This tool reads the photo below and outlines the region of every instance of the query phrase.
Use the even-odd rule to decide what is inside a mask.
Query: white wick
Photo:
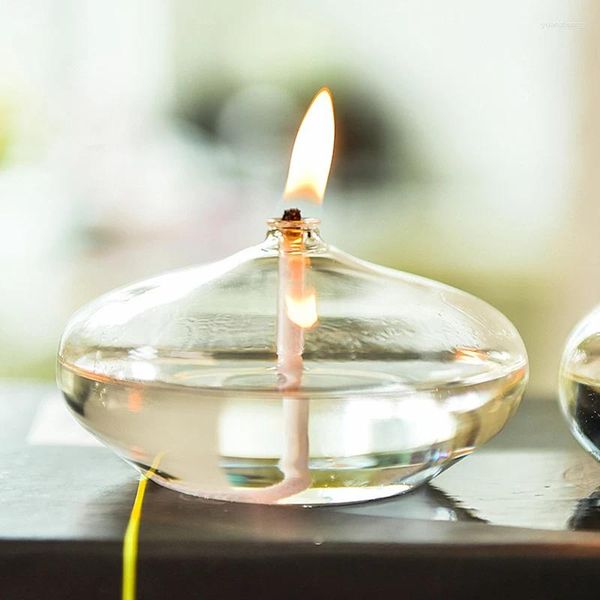
[[[305,257],[301,254],[290,254],[290,249],[285,230],[279,261],[279,290],[277,344],[279,387],[285,394],[283,399],[284,441],[280,466],[284,476],[282,491],[290,495],[300,492],[310,486],[308,425],[309,403],[307,399],[300,396],[297,391],[301,385],[303,370],[304,334],[302,326],[291,320],[286,307],[286,299],[292,297],[303,297],[305,290]]]
[[[274,485],[258,489],[243,489],[221,494],[212,494],[212,497],[234,501],[264,503],[276,503],[307,489],[310,485],[308,424],[309,416],[309,402],[299,391],[302,382],[303,366],[304,334],[303,327],[290,318],[287,303],[289,298],[303,298],[305,294],[305,278],[306,258],[303,253],[303,234],[301,227],[288,230],[284,227],[281,231],[282,235],[279,259],[279,273],[277,339],[277,366],[279,382],[278,387],[283,393],[283,442],[282,453],[279,465],[283,475],[283,480]]]

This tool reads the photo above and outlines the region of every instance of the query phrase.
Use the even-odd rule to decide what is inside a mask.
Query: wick
[[[287,226],[283,225],[281,230],[281,251],[279,257],[279,263],[277,331],[277,365],[278,387],[282,393],[283,423],[283,444],[279,465],[284,478],[277,483],[263,488],[254,488],[231,491],[225,493],[211,494],[212,497],[236,501],[275,504],[306,490],[311,486],[312,480],[309,465],[309,399],[300,392],[303,373],[304,333],[302,327],[291,320],[286,311],[286,297],[290,294],[301,295],[305,287],[305,272],[310,261],[303,253],[303,245],[302,224]],[[281,222],[301,223],[302,219],[301,211],[295,207],[284,211]]]
[[[292,208],[288,209],[285,209],[281,220],[286,221],[301,221],[302,217],[300,209],[296,208]]]

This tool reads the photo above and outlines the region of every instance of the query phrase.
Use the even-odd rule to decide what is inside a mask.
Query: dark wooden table
[[[421,598],[536,599],[597,598],[600,576],[600,492],[600,466],[573,441],[554,401],[525,400],[517,416],[495,440],[415,493],[389,500],[348,506],[307,509],[211,503],[170,492],[152,484],[147,488],[139,537],[138,599],[315,598]],[[59,396],[50,385],[3,384],[0,391],[0,600],[120,598],[123,538],[137,487],[136,473],[107,450],[91,444],[65,412]]]

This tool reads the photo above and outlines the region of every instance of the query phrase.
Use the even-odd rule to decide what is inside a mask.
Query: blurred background
[[[335,95],[338,136],[332,174],[322,217],[324,238],[361,258],[432,277],[479,295],[506,313],[520,329],[530,352],[532,394],[553,393],[560,355],[568,331],[600,298],[600,213],[598,209],[600,144],[600,4],[591,1],[535,0],[481,3],[474,0],[432,1],[255,0],[251,2],[208,0],[3,0],[0,13],[0,378],[53,378],[57,341],[69,315],[82,304],[110,288],[172,268],[219,258],[263,239],[265,219],[279,213],[291,145],[305,108],[318,88],[327,84]]]

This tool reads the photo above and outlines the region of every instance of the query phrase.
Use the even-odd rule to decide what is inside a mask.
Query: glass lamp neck
[[[321,239],[319,231],[320,220],[313,218],[297,219],[299,220],[270,219],[267,221],[268,229],[265,243],[270,249],[277,248],[283,252],[296,252],[319,253],[327,249],[325,242]]]

